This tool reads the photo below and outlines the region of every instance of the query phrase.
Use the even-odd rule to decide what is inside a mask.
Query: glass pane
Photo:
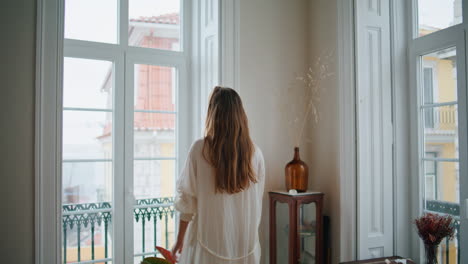
[[[63,114],[63,160],[74,159],[112,159],[112,112],[70,111],[64,111]]]
[[[137,64],[134,68],[135,75],[134,78],[135,83],[134,84],[135,89],[134,92],[134,106],[135,110],[146,110],[170,112],[174,112],[176,108],[176,99],[177,77],[176,68],[171,67]]]
[[[176,140],[175,135],[175,122],[176,114],[166,114],[152,113],[136,112],[134,116],[134,156],[137,158],[151,158],[164,157],[175,158],[175,144]]]
[[[112,162],[63,162],[63,173],[62,177],[63,193],[62,204],[72,204],[95,203],[109,202],[112,201]]]
[[[170,197],[174,196],[175,190],[175,183],[176,179],[175,174],[175,160],[138,160],[134,162],[134,195],[136,200],[165,197]]]
[[[419,32],[419,36],[423,36],[440,30],[458,24],[462,23],[462,0],[418,0],[418,10]]]
[[[310,203],[308,204],[302,204],[299,210],[299,233],[300,237],[299,241],[300,245],[300,259],[299,263],[304,264],[312,264],[316,263],[315,257],[316,255],[316,203]]]
[[[289,243],[288,245],[289,237],[289,208],[287,203],[283,203],[277,202],[276,205],[276,241],[277,263],[288,263],[289,253]]]
[[[112,201],[112,162],[64,162],[62,165],[63,172],[62,179],[62,226],[63,248],[63,257],[65,263],[103,259],[112,257]]]
[[[117,6],[118,0],[101,0],[97,1],[93,0],[65,0],[65,38],[89,41],[111,43],[117,43]]]
[[[175,224],[173,202],[175,193],[176,171],[176,100],[177,78],[175,67],[138,64],[134,66],[134,164],[133,180],[136,203],[134,210],[134,254],[146,253],[150,256],[156,245],[169,248],[174,244],[175,230]],[[135,257],[135,264],[140,262],[143,257]]]
[[[426,200],[434,200],[457,204],[459,203],[459,162],[453,162],[430,160],[424,160],[425,186]]]
[[[433,154],[438,158],[454,159],[458,157],[458,147],[459,149],[458,138],[457,105],[451,105],[447,106],[423,109],[423,115],[425,127],[424,130],[424,136],[425,152]]]
[[[64,60],[64,76],[63,99],[63,103],[64,107],[94,108],[105,109],[112,109],[113,67],[113,63],[108,61],[73,58],[66,57]]]
[[[181,50],[180,45],[181,30],[180,21],[180,0],[129,0],[129,45],[141,47],[152,48],[167,50],[177,51]]]
[[[422,56],[422,63],[423,67],[422,72],[423,100],[424,104],[428,104],[448,102],[452,102],[457,101],[457,83],[456,60],[456,48],[452,47]]]
[[[67,211],[64,211],[64,224],[62,233],[63,237],[63,242],[66,248],[63,252],[64,263],[76,263],[80,261],[87,261],[105,259],[112,257],[112,229],[111,212],[109,211],[89,214],[82,213],[78,210],[76,211],[70,211],[75,213],[70,215]],[[86,226],[82,222],[78,221],[80,217],[87,219],[92,217],[96,217],[97,221]],[[93,256],[93,242],[94,244],[94,259]],[[103,261],[99,261],[96,263],[106,263]],[[107,261],[108,264],[113,262]]]
[[[144,207],[136,208],[134,214],[134,250],[135,254],[146,252],[155,252],[155,246],[160,246],[169,249],[175,244],[175,214],[170,213],[175,209],[171,209],[168,211],[164,210],[163,205],[159,205],[156,203]],[[140,264],[142,257],[136,257],[135,260],[136,260],[135,264]],[[146,255],[147,257],[154,256],[154,253]],[[154,212],[161,212],[157,213]]]
[[[176,171],[175,164],[175,160],[138,160],[134,162],[134,195],[136,200],[136,204],[134,210],[134,251],[136,254],[144,252],[154,252],[156,245],[169,248],[173,245],[175,236],[175,223],[173,203],[173,197],[175,193]]]

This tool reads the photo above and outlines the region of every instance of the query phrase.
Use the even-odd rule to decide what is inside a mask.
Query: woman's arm
[[[178,256],[181,252],[183,247],[183,243],[187,227],[188,227],[189,222],[183,220],[179,220],[179,229],[176,243],[173,248],[172,250],[172,254],[177,260],[177,254]]]

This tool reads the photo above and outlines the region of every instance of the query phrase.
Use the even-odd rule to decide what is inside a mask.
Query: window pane
[[[424,140],[426,156],[427,158],[427,153],[433,153],[439,158],[449,158],[451,159],[458,158],[458,133],[457,110],[457,105],[451,105],[442,107],[428,108],[424,109],[423,116],[425,125],[424,132]]]
[[[423,70],[422,68],[423,102],[425,104],[449,102],[457,101],[457,84],[456,61],[456,49],[453,47],[422,56]]]
[[[70,159],[112,159],[112,112],[63,111],[63,113],[63,157],[65,160]]]
[[[166,197],[172,197],[175,192],[175,160],[136,160],[134,163],[134,193],[135,199],[144,199]]]
[[[180,0],[129,0],[129,45],[141,47],[178,51],[180,50],[180,38],[181,34],[180,17]]]
[[[435,200],[454,203],[459,203],[459,162],[434,161],[430,160],[430,161],[427,160],[423,162],[425,167],[424,170],[426,179],[425,184],[426,196],[426,200]]]
[[[63,253],[64,263],[103,259],[108,258],[112,256],[112,188],[113,181],[112,172],[112,162],[65,162],[61,165],[63,170],[62,177],[62,221]]]
[[[440,30],[454,25],[462,23],[462,0],[418,0],[418,10],[419,32],[419,36],[423,36]]]
[[[134,209],[134,251],[136,254],[144,252],[153,252],[156,245],[168,248],[173,245],[175,234],[175,223],[173,201],[173,197],[175,193],[176,170],[175,165],[175,160],[138,160],[134,162],[134,194],[136,201]]]
[[[112,162],[63,162],[63,173],[62,177],[63,189],[63,204],[99,203],[112,201]]]
[[[135,75],[134,78],[134,101],[134,110],[146,110],[172,112],[176,111],[176,105],[177,73],[176,68],[172,67],[138,64],[134,68]]]
[[[134,154],[135,158],[175,157],[175,144],[176,140],[175,129],[175,114],[166,114],[150,113],[136,112],[134,118],[135,123],[134,132]]]
[[[154,200],[148,206],[136,208],[134,212],[134,250],[135,254],[146,252],[155,252],[155,246],[160,246],[169,249],[175,244],[175,214],[173,214],[174,209],[173,206],[169,207],[163,207],[166,205],[160,204]],[[142,257],[135,257],[135,264],[140,264]],[[154,255],[149,253],[146,257]]]
[[[94,108],[105,109],[112,109],[113,71],[113,63],[108,61],[73,58],[66,57],[64,60],[64,77],[63,100],[64,107]]]
[[[89,41],[111,43],[117,43],[117,0],[101,0],[97,1],[93,0],[65,0],[65,38]]]

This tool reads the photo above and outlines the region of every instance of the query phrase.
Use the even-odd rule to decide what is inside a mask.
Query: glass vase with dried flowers
[[[454,224],[453,218],[449,215],[442,215],[431,213],[427,213],[422,216],[414,220],[418,233],[424,244],[425,248],[426,260],[426,264],[438,264],[437,255],[437,249],[440,243],[444,238],[451,239],[453,238],[455,229]]]
[[[330,52],[318,57],[313,65],[309,67],[305,74],[296,78],[300,85],[291,87],[294,89],[299,89],[299,100],[287,105],[288,113],[296,117],[292,121],[293,123],[291,127],[294,129],[294,158],[285,166],[285,175],[286,187],[288,191],[295,190],[298,192],[306,192],[308,185],[308,167],[306,163],[300,159],[300,152],[299,145],[303,137],[307,122],[312,117],[314,122],[318,124],[319,118],[319,113],[317,105],[320,101],[320,95],[323,88],[322,82],[334,74],[330,70],[330,61],[332,57],[332,53]],[[295,94],[290,89],[288,93]]]

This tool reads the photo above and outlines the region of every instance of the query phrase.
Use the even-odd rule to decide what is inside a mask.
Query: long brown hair
[[[216,86],[211,94],[206,122],[205,139],[202,153],[204,158],[214,167],[215,173],[215,184],[216,192],[233,194],[249,188],[251,182],[256,183],[257,181],[252,165],[252,157],[254,153],[254,146],[249,133],[248,120],[240,98],[236,91],[230,88]]]

